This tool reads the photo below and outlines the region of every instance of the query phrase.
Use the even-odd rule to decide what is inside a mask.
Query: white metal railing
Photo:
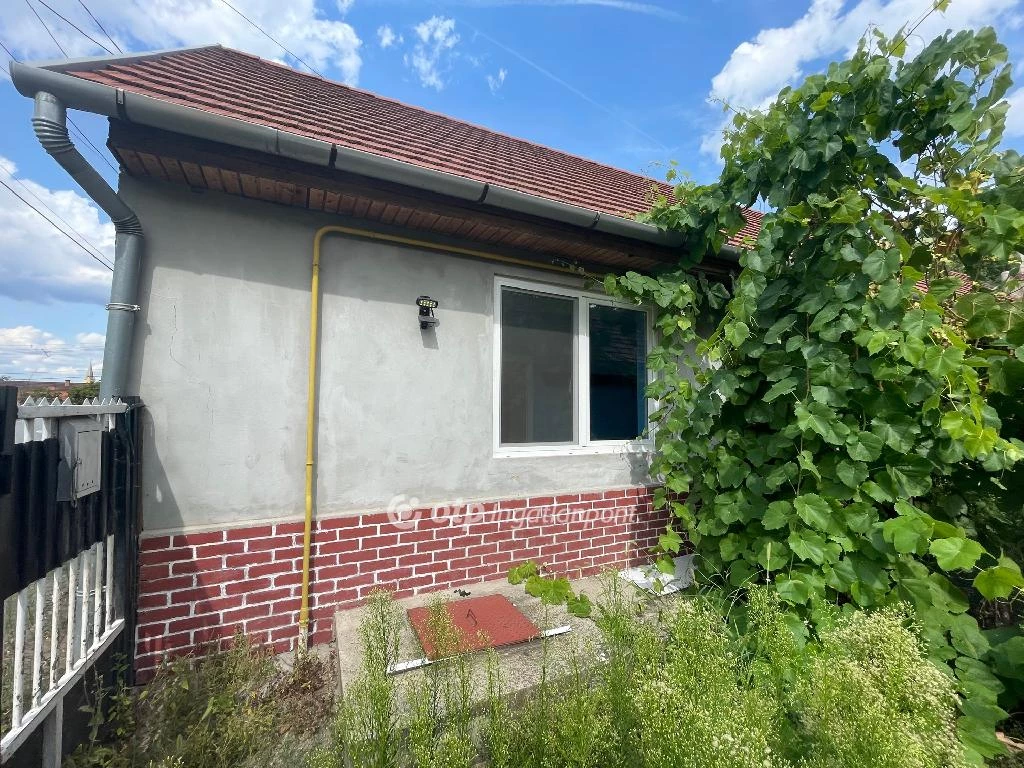
[[[76,554],[10,599],[14,604],[14,623],[1,628],[4,677],[9,678],[10,716],[0,719],[0,762],[5,762],[40,724],[47,720],[46,747],[51,764],[59,764],[63,697],[107,649],[124,629],[124,606],[117,604],[122,591],[115,583],[115,532],[106,530],[102,539]],[[15,432],[15,443],[39,441],[58,436],[60,418],[88,416],[96,419],[106,431],[115,429],[115,416],[128,410],[122,401],[87,401],[81,405],[30,398],[19,406]]]

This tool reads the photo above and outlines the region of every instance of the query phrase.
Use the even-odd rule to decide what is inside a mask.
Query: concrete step
[[[396,601],[401,618],[398,662],[412,662],[425,656],[407,616],[408,609],[427,605],[438,599],[449,601],[488,595],[503,595],[543,632],[562,626],[572,627],[569,632],[541,640],[495,649],[506,694],[512,695],[531,689],[540,682],[546,653],[549,674],[556,673],[569,653],[578,652],[596,658],[600,650],[600,633],[592,620],[573,616],[562,606],[546,606],[540,599],[527,595],[522,585],[512,585],[503,580],[464,587],[460,590],[423,594]],[[338,611],[335,615],[335,634],[340,692],[346,690],[362,670],[363,650],[359,629],[367,609],[360,608]],[[487,650],[467,655],[467,659],[474,668],[474,703],[481,703],[487,696]],[[608,577],[596,576],[572,582],[573,592],[586,594],[592,601],[599,600]],[[422,679],[429,667],[424,666],[394,675],[400,690]]]

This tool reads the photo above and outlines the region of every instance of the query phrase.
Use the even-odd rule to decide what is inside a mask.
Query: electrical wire
[[[0,345],[0,354],[15,354],[21,352],[36,352],[49,355],[76,352],[93,352],[102,350],[104,346],[96,345],[88,347],[72,345],[64,346],[55,348],[51,347],[44,347],[37,345],[12,345],[8,346],[4,345]]]
[[[111,163],[107,157],[88,137],[78,124],[69,116],[67,117],[71,132],[83,141],[115,174],[119,173],[119,169]],[[20,63],[20,61],[10,48],[0,40],[0,46],[13,61]]]
[[[47,10],[58,18],[64,23],[89,40],[93,45],[97,45],[105,51],[109,53],[113,56],[115,52],[97,40],[67,17],[54,10],[46,0],[39,0],[39,4],[43,6]]]
[[[114,55],[112,51],[87,33],[53,8],[44,0],[38,0],[39,3],[56,16],[81,34],[93,43],[111,55]]]
[[[88,7],[83,0],[78,0],[79,4],[84,8],[87,13],[96,25],[103,33],[120,55],[123,51],[112,37],[107,31]]]
[[[22,196],[2,179],[0,179],[0,184],[46,221],[55,229],[66,237],[80,248],[91,258],[101,264],[106,268],[113,271],[113,267],[107,262],[99,257],[91,251],[82,243],[60,227]]]
[[[326,79],[322,74],[286,47],[279,41],[250,19],[227,0],[219,0],[226,6],[242,18],[258,31],[269,39],[312,72],[321,78]]]
[[[76,134],[80,139],[92,149],[96,154],[115,174],[119,174],[119,168],[114,165],[107,157],[88,137],[78,124],[68,117],[68,121],[71,127],[72,132]]]
[[[25,3],[39,22],[60,51],[66,57],[68,56],[67,52],[61,45],[45,23],[34,7],[30,2],[30,0],[24,0]]]
[[[70,223],[54,210],[43,200],[37,195],[20,179],[7,172],[8,178],[18,183],[21,188],[35,199],[38,203],[44,207],[59,221],[69,230],[80,238],[82,242],[90,247],[98,257],[106,261],[106,257],[102,255],[102,251],[91,242],[80,232],[73,227]]]
[[[64,351],[88,351],[105,348],[103,344],[63,344],[56,347],[47,346],[46,344],[32,343],[0,343],[0,350],[21,349],[32,349],[52,353]]]

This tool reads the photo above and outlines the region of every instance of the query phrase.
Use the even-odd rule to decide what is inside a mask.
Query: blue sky
[[[233,5],[318,72],[372,91],[609,164],[659,177],[671,159],[702,182],[716,176],[718,138],[724,117],[718,98],[740,107],[757,107],[784,86],[848,53],[870,24],[891,32],[929,7],[927,0],[454,0],[229,0]],[[30,130],[31,102],[16,93],[5,73],[0,76],[0,179],[51,218],[62,218],[72,238],[60,234],[0,185],[0,376],[81,378],[90,360],[100,369],[109,271],[85,251],[112,261],[114,237],[109,223],[38,146]],[[48,4],[106,47],[132,51],[219,42],[300,67],[304,66],[218,0],[48,0]],[[35,0],[10,0],[0,7],[0,41],[21,60],[62,58],[58,45],[73,57],[105,53]],[[945,29],[994,25],[1016,61],[1024,62],[1024,2],[1020,0],[954,0],[947,13],[929,18],[911,48]],[[1024,90],[1012,92],[1007,144],[1024,150]],[[75,122],[105,156],[106,122],[92,115],[73,113]],[[115,172],[85,145],[84,154],[116,185]],[[52,40],[30,8],[34,8],[58,41]]]

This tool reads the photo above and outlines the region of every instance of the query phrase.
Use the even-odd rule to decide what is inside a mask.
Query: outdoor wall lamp
[[[439,305],[438,301],[426,295],[420,295],[416,301],[416,305],[419,309],[419,322],[421,330],[426,330],[439,324],[439,320],[434,316],[433,312]]]

